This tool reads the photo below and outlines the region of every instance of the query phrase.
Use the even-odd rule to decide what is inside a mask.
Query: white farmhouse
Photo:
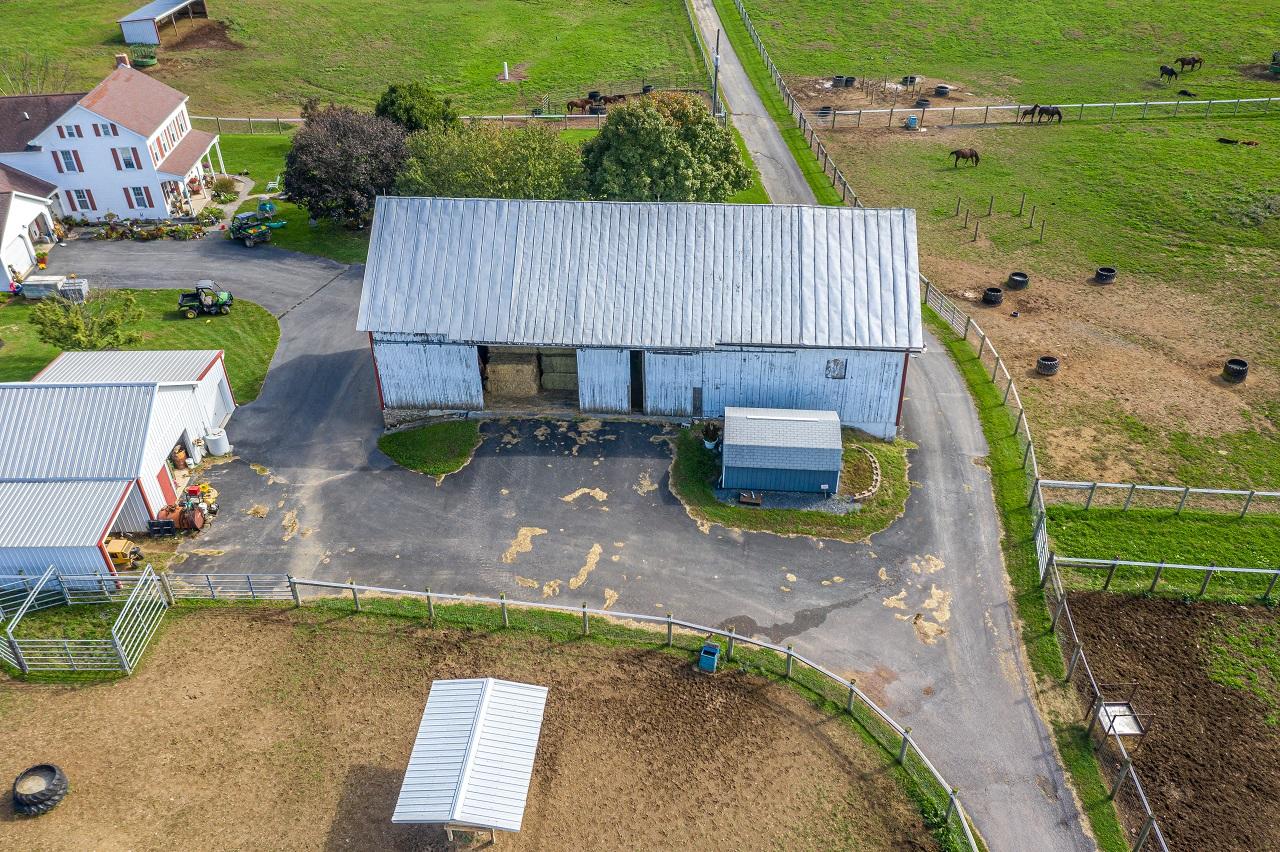
[[[193,212],[193,194],[203,194],[202,176],[225,171],[217,135],[191,128],[184,94],[130,67],[122,55],[112,73],[88,93],[0,97],[0,257],[8,274],[24,275],[35,263],[35,244],[48,240],[54,218],[67,214],[96,221],[111,212],[123,218],[162,219]]]

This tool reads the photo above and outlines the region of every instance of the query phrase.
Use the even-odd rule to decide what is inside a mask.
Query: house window
[[[134,156],[134,149],[129,147],[124,147],[116,149],[122,168],[128,170],[142,169],[141,165]]]
[[[80,171],[73,151],[64,150],[58,152],[64,170],[68,172],[75,172]]]
[[[68,138],[82,138],[83,134],[79,125],[67,125],[63,126],[64,135]]]
[[[847,374],[847,359],[841,358],[828,359],[825,370],[825,376],[830,379],[845,379]]]
[[[144,187],[132,187],[131,190],[135,207],[150,207],[147,196]]]
[[[94,123],[94,130],[95,136],[101,136],[108,137],[118,135],[117,133],[113,132],[114,125],[107,123]]]
[[[86,210],[91,208],[90,200],[87,190],[81,189],[73,189],[77,210]]]

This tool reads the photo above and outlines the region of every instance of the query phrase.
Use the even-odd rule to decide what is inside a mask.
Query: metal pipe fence
[[[1047,493],[1051,502],[1073,502],[1078,505],[1082,496],[1084,509],[1088,510],[1095,506],[1111,508],[1119,506],[1123,512],[1133,508],[1168,508],[1180,515],[1185,509],[1206,508],[1211,511],[1230,511],[1243,518],[1251,511],[1255,514],[1273,514],[1280,511],[1280,491],[1249,489],[1202,488],[1186,486],[1088,481],[1042,480],[1039,487]],[[1053,500],[1054,491],[1067,491],[1075,501]]]
[[[825,129],[855,129],[863,127],[893,127],[896,119],[901,124],[910,116],[916,116],[920,126],[978,126],[1035,123],[1034,119],[1022,119],[1023,112],[1032,108],[1032,104],[992,104],[992,105],[921,107],[909,106],[847,110],[824,108],[802,110],[808,120]],[[1192,100],[1059,104],[1055,105],[1074,121],[1142,120],[1160,118],[1194,118],[1201,119],[1280,114],[1280,97],[1274,98],[1243,98],[1219,100]]]
[[[833,187],[840,190],[842,201],[855,207],[863,206],[856,192],[851,186],[842,171],[831,158],[827,149],[817,135],[816,129],[797,100],[791,92],[782,75],[772,61],[741,0],[733,0],[742,22],[781,95],[788,111],[801,131],[810,150],[814,155]]]

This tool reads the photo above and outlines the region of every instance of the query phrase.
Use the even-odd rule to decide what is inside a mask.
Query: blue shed
[[[842,468],[843,450],[840,418],[835,411],[726,407],[723,440],[722,488],[733,489],[836,493]]]

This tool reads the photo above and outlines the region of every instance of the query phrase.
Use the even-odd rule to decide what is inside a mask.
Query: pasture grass
[[[192,349],[223,349],[231,387],[237,403],[242,404],[257,398],[279,339],[279,326],[274,316],[256,303],[237,298],[230,314],[223,316],[202,316],[189,320],[177,311],[178,290],[133,290],[137,305],[144,317],[132,327],[143,335],[141,342],[124,348],[137,350]],[[16,297],[0,306],[0,338],[5,344],[0,350],[0,378],[4,381],[28,381],[59,353],[58,349],[40,341],[29,317],[35,302]]]
[[[1220,684],[1249,693],[1267,708],[1267,724],[1280,726],[1280,623],[1272,623],[1252,622],[1241,626],[1238,633],[1219,628],[1211,637],[1206,649],[1208,664],[1206,668],[1210,678]]]
[[[270,244],[278,248],[326,257],[344,264],[365,263],[368,254],[369,228],[354,230],[341,223],[326,219],[318,220],[315,225],[311,225],[306,211],[292,202],[275,199],[277,210],[274,218],[288,222],[284,227],[273,230]],[[260,199],[248,198],[236,212],[252,211],[257,209]]]
[[[207,115],[256,116],[295,115],[305,97],[369,107],[391,82],[421,81],[451,99],[466,113],[517,112],[540,104],[543,95],[552,95],[554,104],[592,89],[609,90],[615,82],[691,80],[701,70],[701,59],[681,0],[583,0],[570,4],[549,0],[421,0],[410,7],[388,0],[288,0],[271,4],[250,0],[222,0],[210,10],[213,20],[226,26],[226,38],[175,50],[174,36],[164,34],[153,75],[188,94],[192,113]],[[77,86],[88,88],[105,75],[111,53],[124,47],[116,18],[133,8],[127,3],[87,4],[64,0],[9,0],[4,16],[7,40],[38,56],[48,54],[67,65]],[[521,82],[499,82],[504,60],[525,80]]]
[[[1021,637],[1030,663],[1042,688],[1060,690],[1066,667],[1057,640],[1050,630],[1050,618],[1039,580],[1032,514],[1027,501],[1028,480],[1022,464],[1023,451],[1012,416],[973,347],[952,330],[932,309],[926,306],[922,309],[926,324],[947,350],[968,386],[989,448],[986,459],[992,478],[993,494],[1002,529],[1001,545],[1006,570],[1012,584],[1012,597],[1022,629]],[[1063,763],[1081,800],[1095,840],[1105,852],[1127,852],[1129,847],[1113,803],[1097,794],[1104,782],[1093,750],[1080,741],[1082,734],[1072,720],[1050,718]]]
[[[283,175],[285,159],[291,147],[291,134],[221,134],[220,141],[224,162],[229,172],[236,174],[246,171],[255,183],[251,193],[265,193],[267,183]]]
[[[466,465],[481,442],[478,424],[471,420],[448,420],[406,430],[385,434],[379,438],[378,445],[380,450],[398,464],[421,473],[441,477],[459,470]]]
[[[984,96],[1025,102],[1062,103],[1163,99],[1185,87],[1205,98],[1280,96],[1277,84],[1255,74],[1280,43],[1274,4],[1269,0],[1229,0],[1225,5],[1183,0],[1116,3],[1105,0],[1062,0],[1052,3],[1009,3],[998,0],[952,0],[907,4],[886,0],[868,0],[853,6],[833,0],[743,0],[775,63],[787,74],[822,76],[845,74],[895,80],[910,74],[959,85]],[[1206,61],[1202,69],[1187,72],[1172,86],[1158,82],[1159,65],[1196,52]],[[718,1],[732,12],[732,2]]]

